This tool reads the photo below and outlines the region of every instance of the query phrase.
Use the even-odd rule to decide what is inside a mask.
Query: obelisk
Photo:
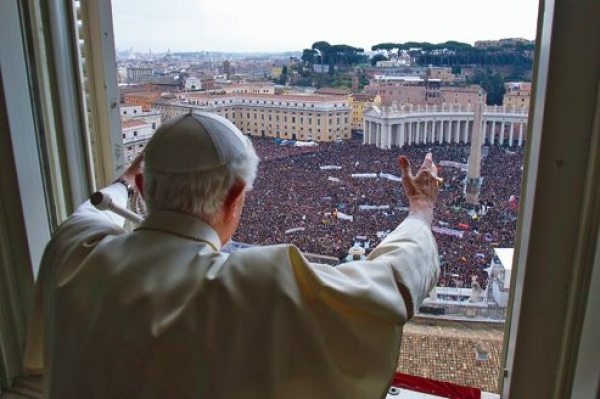
[[[466,203],[473,205],[478,205],[479,201],[479,195],[481,184],[481,177],[480,172],[481,168],[482,148],[482,114],[483,112],[482,93],[480,90],[477,102],[475,106],[474,115],[473,130],[471,138],[471,142],[470,153],[468,161],[468,168],[465,191],[466,193]]]

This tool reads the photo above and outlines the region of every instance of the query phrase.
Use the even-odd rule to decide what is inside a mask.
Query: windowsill
[[[43,378],[40,376],[32,376],[30,377],[26,377],[18,380],[14,387],[7,391],[0,394],[0,399],[42,399],[42,394]],[[430,395],[414,391],[403,389],[399,389],[402,393],[401,397],[419,399],[439,398],[439,396]],[[482,399],[495,399],[499,398],[499,395],[482,391]],[[395,395],[388,395],[387,398],[395,398]]]
[[[0,399],[42,399],[43,380],[43,376],[31,376],[19,379],[14,386],[10,389],[0,394]]]

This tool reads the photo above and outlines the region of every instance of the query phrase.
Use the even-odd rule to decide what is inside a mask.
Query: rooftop
[[[148,123],[142,120],[136,119],[123,118],[121,124],[123,129],[127,128],[131,128],[139,126],[149,125]]]
[[[428,319],[422,319],[415,317],[412,321],[405,325],[397,371],[404,373],[477,388],[487,392],[497,392],[500,373],[500,362],[502,354],[504,326],[496,324],[461,321],[447,321]],[[486,352],[487,360],[476,360],[477,349]]]

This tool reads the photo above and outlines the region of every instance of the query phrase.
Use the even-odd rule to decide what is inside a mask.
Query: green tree
[[[279,76],[278,83],[281,85],[286,85],[288,76],[288,70],[287,66],[283,66],[281,75]]]
[[[371,59],[371,65],[374,66],[380,61],[386,61],[389,59],[384,55],[379,53],[379,54],[374,55]]]
[[[302,61],[311,65],[315,63],[315,51],[312,49],[304,49],[301,57]]]
[[[500,73],[496,72],[492,73],[492,71],[488,69],[484,70],[481,69],[476,71],[469,83],[480,84],[482,88],[487,94],[486,105],[502,105],[503,97],[505,93],[504,78]]]

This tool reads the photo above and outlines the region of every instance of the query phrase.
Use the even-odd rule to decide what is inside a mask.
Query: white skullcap
[[[169,120],[161,125],[156,131],[146,146],[144,158],[144,168],[152,172],[182,174],[206,171],[220,167],[227,164],[247,151],[246,146],[250,145],[248,139],[242,135],[238,128],[226,119],[215,114],[209,113],[193,113],[189,113]]]

